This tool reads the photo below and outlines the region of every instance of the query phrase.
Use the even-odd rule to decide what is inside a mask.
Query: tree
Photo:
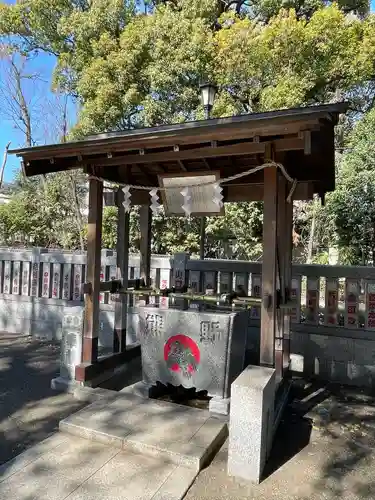
[[[13,123],[13,126],[19,130],[25,138],[25,145],[32,146],[35,142],[33,137],[32,120],[32,115],[34,111],[34,106],[33,99],[27,99],[25,91],[25,81],[36,86],[41,77],[37,72],[29,72],[27,68],[27,58],[12,51],[10,47],[3,44],[0,48],[0,56],[2,77],[0,87],[0,97],[1,115],[6,119]]]
[[[76,135],[184,120],[203,116],[199,105],[198,84],[203,78],[214,78],[221,86],[214,114],[218,116],[333,100],[354,94],[372,79],[375,54],[375,32],[373,15],[362,19],[344,14],[351,7],[342,3],[342,10],[335,4],[324,7],[325,3],[314,0],[298,3],[298,9],[280,10],[281,2],[258,2],[262,9],[271,8],[273,17],[265,23],[244,12],[245,3],[241,2],[240,15],[230,7],[240,3],[214,0],[182,0],[152,3],[149,15],[140,15],[134,1],[112,0],[79,1],[53,0],[25,0],[13,6],[2,6],[0,32],[10,35],[26,51],[45,50],[58,56],[54,83],[80,100],[82,107]],[[298,13],[304,9],[312,13],[306,18]],[[370,84],[368,91],[374,95]]]
[[[29,185],[25,182],[20,191],[26,194],[26,198],[16,196],[16,202],[24,206],[22,210],[15,210],[18,215],[15,219],[10,212],[14,209],[13,203],[2,211],[3,220],[2,225],[5,239],[9,240],[10,234],[10,228],[17,229],[16,234],[28,234],[35,241],[45,241],[47,246],[54,244],[58,241],[67,241],[66,245],[73,244],[78,233],[81,251],[85,246],[83,232],[84,224],[82,219],[80,193],[85,191],[82,186],[82,174],[69,172],[55,177],[49,175],[49,186],[44,176],[41,179],[43,190],[38,190],[35,182]],[[68,96],[57,93],[49,100],[45,100],[42,104],[38,102],[36,88],[42,81],[42,74],[30,68],[29,57],[14,50],[11,45],[3,44],[1,52],[1,68],[2,78],[0,86],[0,114],[22,133],[23,145],[28,146],[35,145],[37,136],[42,136],[45,142],[48,138],[52,140],[66,141],[69,127]],[[65,195],[69,204],[73,207],[75,218],[72,234],[72,241],[66,236],[69,231],[60,224],[59,228],[60,236],[53,237],[43,223],[36,225],[35,230],[40,230],[40,234],[36,235],[32,225],[27,224],[27,220],[21,222],[20,214],[23,213],[26,219],[33,220],[33,215],[28,212],[34,209],[40,210],[42,217],[48,218],[48,213],[55,213],[54,209],[48,205],[48,201],[54,202],[50,194],[60,188],[61,198]],[[39,204],[35,206],[27,200],[27,191],[32,185],[34,189],[34,195],[38,198]],[[6,148],[3,166],[0,171],[0,188],[5,165],[7,149]],[[57,229],[57,219],[50,224]],[[68,216],[66,223],[71,224]]]
[[[12,6],[0,5],[0,33],[10,37],[10,42],[25,53],[32,54],[42,50],[54,55],[57,62],[54,78],[55,87],[76,98],[80,104],[79,118],[71,136],[76,138],[92,133],[203,118],[198,89],[201,80],[209,78],[219,83],[219,91],[213,112],[213,116],[220,116],[346,99],[352,102],[353,118],[358,119],[358,113],[372,108],[375,97],[373,77],[375,57],[375,17],[366,15],[369,3],[344,1],[337,4],[315,0],[302,2],[274,0],[245,1],[201,0],[147,1],[142,11],[134,0],[23,0]],[[262,219],[259,205],[228,206],[226,218],[210,220],[207,228],[209,255],[222,255],[229,241],[235,256],[249,257],[258,255]],[[176,219],[168,220],[162,215],[155,218],[154,226],[158,232],[154,249],[161,252],[186,248],[194,252],[197,246],[198,230],[195,223]],[[346,131],[353,125],[343,122],[340,143],[344,144]],[[359,13],[358,17],[347,14],[353,10]],[[114,214],[108,213],[109,228]],[[220,246],[213,243],[216,237],[220,238]]]
[[[0,232],[4,243],[11,245],[16,240],[21,241],[26,244],[45,247],[55,247],[76,249],[80,248],[80,229],[77,224],[76,214],[72,203],[70,179],[66,174],[56,174],[47,177],[46,181],[43,186],[38,178],[26,179],[19,178],[18,183],[18,188],[8,204],[0,205]],[[82,190],[79,196],[83,199],[85,186],[82,184]]]
[[[123,30],[116,45],[106,43],[102,40],[96,56],[86,62],[76,73],[78,94],[82,97],[83,105],[75,133],[79,135],[105,130],[183,121],[202,117],[198,91],[199,82],[206,77],[217,81],[220,89],[213,112],[214,116],[223,116],[238,113],[259,111],[341,99],[372,79],[375,56],[375,39],[374,18],[370,17],[364,21],[349,19],[335,6],[324,8],[314,13],[309,21],[298,19],[294,11],[283,11],[266,25],[227,13],[220,18],[221,29],[212,29],[212,16],[198,17],[187,7],[177,11],[168,6],[158,8],[152,16],[136,17]]]
[[[327,205],[324,211],[325,239],[336,240],[347,263],[356,264],[375,263],[375,110],[372,110],[359,121],[347,141],[347,151],[342,157],[340,163],[337,187],[336,191],[327,197]]]
[[[3,157],[2,162],[0,166],[0,189],[2,188],[3,182],[4,173],[7,161],[9,148],[11,143],[12,142],[8,142],[5,147]]]

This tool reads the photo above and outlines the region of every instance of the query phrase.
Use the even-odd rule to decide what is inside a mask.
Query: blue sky
[[[28,69],[40,73],[43,77],[44,82],[38,83],[36,95],[37,102],[36,104],[37,114],[41,132],[45,126],[44,121],[48,121],[47,114],[43,114],[43,104],[47,101],[52,98],[50,87],[50,78],[55,62],[54,58],[45,54],[41,54],[29,64]],[[0,161],[1,161],[4,149],[7,142],[11,141],[11,148],[23,147],[24,141],[22,133],[15,128],[12,122],[5,119],[0,114]],[[7,162],[4,178],[5,182],[11,181],[20,167],[19,160],[11,154]],[[31,100],[31,94],[35,94],[35,87],[33,88],[26,88],[26,92]],[[10,4],[15,3],[15,0],[0,0],[0,2]],[[375,0],[371,0],[371,10],[375,12]],[[37,137],[38,142],[42,144],[45,142],[42,137]],[[1,70],[0,68],[0,77],[2,77]]]
[[[34,59],[27,64],[27,72],[40,74],[41,80],[36,84],[29,84],[24,87],[26,98],[31,105],[31,109],[34,114],[34,121],[37,125],[35,128],[36,138],[37,142],[41,144],[51,142],[51,137],[45,138],[48,134],[48,130],[53,110],[53,104],[49,100],[53,102],[54,95],[51,91],[51,75],[56,62],[53,56],[41,53]],[[2,161],[3,153],[6,144],[11,140],[11,149],[22,147],[25,141],[23,133],[15,127],[13,122],[0,114],[0,162]],[[9,155],[6,166],[4,177],[5,182],[11,181],[20,167],[19,159],[13,155]],[[10,4],[15,3],[15,0],[0,0],[0,2]],[[4,78],[4,64],[0,69],[0,78]]]
[[[45,128],[44,121],[47,115],[44,111],[45,100],[49,97],[53,99],[53,95],[50,90],[51,86],[50,79],[55,62],[53,57],[46,55],[42,55],[31,62],[27,64],[27,73],[36,73],[41,76],[42,81],[32,84],[25,85],[24,88],[26,99],[30,104],[32,122],[37,123],[41,131]],[[10,149],[14,149],[23,146],[25,141],[24,135],[15,125],[12,120],[8,119],[0,113],[0,153],[1,159],[6,144],[11,141]],[[12,155],[9,155],[5,171],[4,180],[7,182],[11,181],[15,173],[20,168],[19,159]],[[36,137],[37,142],[43,144],[43,138],[40,131]],[[4,67],[0,68],[0,78],[4,76]]]

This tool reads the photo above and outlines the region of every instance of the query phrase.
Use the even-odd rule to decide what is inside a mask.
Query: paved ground
[[[102,396],[90,405],[60,422],[60,430],[66,433],[122,449],[153,456],[192,468],[198,472],[216,452],[225,440],[228,433],[226,421],[220,417],[212,417],[208,411],[159,400],[142,397],[132,392],[126,392],[114,393],[110,391],[109,395]]]
[[[35,341],[28,337],[0,333],[0,464],[14,457],[30,446],[41,441],[57,430],[59,421],[83,406],[83,403],[77,401],[69,394],[56,393],[50,389],[51,379],[58,374],[59,364],[59,346],[48,342]]]
[[[319,392],[319,386],[306,386],[302,386],[295,393],[296,403],[290,407],[280,428],[265,480],[257,487],[226,477],[226,444],[208,467],[202,471],[187,494],[186,500],[258,499],[263,500],[331,500],[339,498],[346,500],[373,500],[375,496],[375,399],[355,391],[334,387]],[[58,346],[39,342],[17,336],[0,336],[0,463],[7,461],[27,448],[26,456],[33,456],[33,473],[40,469],[40,482],[26,495],[27,500],[44,498],[38,489],[41,483],[47,495],[50,477],[46,472],[46,461],[37,462],[35,456],[38,446],[32,446],[57,430],[59,421],[86,404],[75,401],[69,394],[57,394],[50,389],[50,381],[58,372]],[[128,481],[120,472],[123,467],[115,461],[124,459],[123,455],[113,462],[115,487]],[[90,458],[89,442],[79,440],[83,448],[79,456]],[[1,477],[4,481],[15,463],[4,465]],[[93,494],[83,492],[86,499],[94,498]],[[64,478],[55,471],[57,479],[64,482]],[[18,466],[25,459],[22,455],[17,461]],[[95,481],[91,491],[97,490]],[[113,489],[111,498],[117,498]],[[59,439],[57,434],[51,439]],[[106,498],[104,494],[97,498]],[[72,483],[76,476],[72,475]]]
[[[56,433],[41,444],[34,446],[0,468],[0,498],[16,500],[181,500],[197,474],[194,469],[162,460],[158,457],[147,456],[92,442],[84,439]]]
[[[308,397],[309,392],[315,393],[311,399],[303,403],[297,401],[290,407],[280,427],[264,482],[254,487],[226,475],[227,451],[228,442],[222,448],[208,468],[201,472],[185,498],[189,500],[250,500],[254,499],[261,500],[332,500],[340,498],[346,500],[373,500],[375,496],[375,407],[373,398],[338,387],[329,387],[329,391],[319,390],[319,386],[310,386],[296,394],[298,400]]]

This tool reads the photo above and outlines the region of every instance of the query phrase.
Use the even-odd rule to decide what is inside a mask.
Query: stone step
[[[198,409],[158,400],[148,399],[129,393],[120,393],[115,397],[99,399],[83,409],[60,422],[60,431],[83,438],[112,446],[120,449],[153,456],[172,463],[185,466],[193,469],[197,472],[208,462],[224,442],[228,434],[227,425],[224,418],[210,416],[208,411]]]
[[[60,500],[182,500],[198,473],[194,469],[164,461],[157,458],[134,453],[58,432],[43,442],[32,447],[12,460],[0,466],[0,499],[25,500],[37,499]]]

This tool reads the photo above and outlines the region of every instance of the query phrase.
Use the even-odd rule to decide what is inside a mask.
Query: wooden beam
[[[263,197],[264,187],[262,183],[256,183],[252,184],[234,185],[223,186],[224,202],[233,202],[256,201],[262,201]],[[314,191],[312,183],[306,182],[298,182],[294,195],[294,200],[309,200],[313,199],[313,193]]]
[[[322,121],[317,117],[298,117],[281,120],[277,123],[273,120],[267,119],[251,122],[208,127],[203,129],[199,127],[167,133],[155,133],[138,137],[134,136],[118,136],[82,141],[77,143],[54,145],[43,150],[33,149],[22,155],[26,164],[34,159],[44,159],[68,157],[75,158],[79,156],[111,153],[142,148],[153,148],[165,146],[173,146],[177,141],[179,145],[208,143],[214,140],[218,141],[242,139],[267,136],[266,137],[297,134],[302,130],[319,130]],[[177,133],[179,137],[176,139]]]
[[[90,163],[99,166],[113,166],[119,164],[141,164],[153,163],[162,161],[164,162],[173,161],[178,162],[182,160],[207,158],[208,157],[214,157],[236,155],[240,154],[242,155],[251,154],[254,152],[264,152],[264,144],[255,144],[250,142],[248,143],[243,143],[226,146],[218,146],[217,148],[205,147],[176,151],[165,151],[161,152],[147,153],[144,155],[123,155],[109,159],[104,157],[102,158],[96,158]]]
[[[163,173],[167,172],[167,168],[163,165],[160,163],[159,163],[155,165],[163,171],[161,172],[165,172]]]
[[[76,380],[91,385],[89,386],[94,387],[103,382],[103,374],[108,379],[115,374],[115,370],[120,367],[129,362],[133,359],[140,356],[141,353],[140,346],[136,346],[124,352],[119,353],[115,353],[112,355],[103,357],[93,364],[86,363],[82,363],[76,366],[75,375]]]
[[[117,224],[116,264],[116,279],[121,281],[122,287],[128,289],[129,246],[130,218],[130,214],[126,212],[122,204],[125,196],[121,188],[117,192],[118,219]],[[126,343],[128,302],[128,298],[127,294],[119,294],[115,303],[114,320],[114,328],[113,353],[122,352],[126,351]]]
[[[101,158],[90,159],[90,164],[96,166],[110,166],[134,164],[142,164],[172,161],[178,162],[182,160],[209,158],[254,154],[263,154],[267,143],[244,142],[242,143],[212,147],[204,147],[175,151],[169,151],[146,153],[144,155],[136,154],[125,155],[109,158],[105,157]],[[275,152],[283,151],[300,150],[304,150],[304,140],[297,137],[290,138],[278,139],[273,142]]]
[[[194,159],[212,158],[226,156],[255,155],[259,155],[263,156],[265,147],[269,143],[263,142],[258,143],[252,142],[218,146],[217,148],[205,147],[175,151],[174,150],[141,154],[132,154],[108,157],[102,151],[93,159],[90,152],[90,158],[83,157],[83,161],[78,161],[77,157],[70,157],[62,159],[57,159],[52,166],[47,159],[38,160],[30,160],[26,170],[27,176],[39,175],[48,172],[55,172],[80,168],[84,169],[90,165],[106,167],[124,165],[155,163]],[[291,138],[276,139],[272,142],[275,152],[292,152],[304,150],[306,145],[304,139],[296,137],[290,137]]]
[[[83,363],[96,363],[98,355],[99,310],[100,277],[101,259],[102,210],[103,206],[103,183],[94,179],[90,179],[89,184],[89,199],[88,222],[87,245],[87,262],[86,281],[91,284],[91,289],[90,293],[85,294],[85,309],[82,355]]]
[[[269,167],[264,170],[264,206],[263,229],[263,250],[262,273],[262,285],[263,297],[261,309],[261,327],[260,350],[260,364],[267,366],[274,366],[275,331],[276,323],[276,256],[277,234],[277,216],[278,172],[277,167]],[[268,159],[272,159],[274,154],[271,149],[265,153]]]
[[[303,136],[304,142],[304,152],[306,155],[310,155],[311,153],[311,132],[309,131],[304,131],[304,138]]]
[[[206,170],[211,170],[211,167],[208,160],[209,159],[203,158],[203,162],[205,166],[208,169]]]
[[[187,171],[187,169],[182,160],[178,160],[178,163],[181,169],[181,170],[186,171]]]
[[[145,280],[146,287],[150,286],[151,256],[151,235],[152,213],[149,204],[141,206],[140,211],[140,230],[141,234],[140,247],[140,278]]]
[[[263,201],[263,178],[261,183],[258,178],[254,183],[248,183],[244,182],[240,184],[232,185],[231,184],[223,186],[223,194],[225,202],[235,202],[258,201]],[[318,190],[314,190],[314,182],[298,182],[294,195],[294,200],[312,200],[314,192],[318,192]],[[149,192],[142,190],[132,190],[132,203],[135,205],[148,205],[150,201]],[[249,176],[249,179],[255,176]]]
[[[137,165],[140,171],[145,178],[148,184],[152,185],[154,181],[152,179],[149,175],[149,174],[146,170],[143,165]]]

